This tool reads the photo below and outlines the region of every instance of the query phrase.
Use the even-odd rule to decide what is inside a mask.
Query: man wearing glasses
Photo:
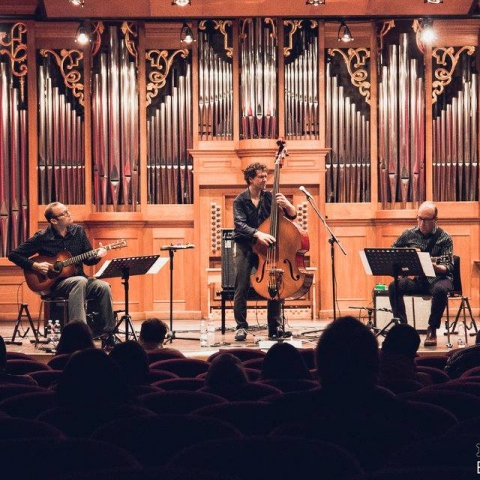
[[[440,325],[444,310],[446,306],[448,293],[453,289],[453,242],[450,235],[436,225],[438,212],[436,205],[432,202],[427,201],[420,205],[417,215],[417,226],[406,230],[399,236],[392,246],[414,248],[424,252],[429,252],[431,257],[439,258],[439,262],[433,264],[436,277],[417,277],[413,278],[405,277],[398,279],[396,291],[392,282],[389,287],[389,295],[394,317],[399,318],[402,323],[407,323],[404,299],[404,295],[419,294],[431,295],[432,299],[425,346],[437,346],[436,332]]]
[[[83,227],[73,223],[72,216],[66,206],[59,202],[53,202],[46,207],[44,214],[49,224],[44,230],[40,230],[9,254],[8,259],[26,271],[33,270],[46,276],[52,263],[46,262],[36,262],[29,257],[37,255],[55,258],[60,252],[67,251],[73,256],[81,255],[92,250],[91,244]],[[83,269],[83,263],[90,266],[98,263],[107,252],[106,248],[99,248],[96,256],[92,256],[75,265],[75,275],[65,278],[60,278],[50,287],[49,295],[68,298],[69,320],[80,320],[86,322],[85,299],[95,300],[99,310],[99,315],[105,334],[105,341],[106,345],[114,343],[113,331],[115,326],[110,285],[102,280],[87,277]]]

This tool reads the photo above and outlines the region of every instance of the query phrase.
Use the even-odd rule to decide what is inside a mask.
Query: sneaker
[[[284,332],[280,327],[275,334],[271,335],[268,336],[269,340],[275,340],[284,339],[292,337],[292,332],[288,331],[286,331]]]
[[[245,329],[241,328],[237,330],[235,336],[235,341],[245,341],[247,336],[247,332]]]

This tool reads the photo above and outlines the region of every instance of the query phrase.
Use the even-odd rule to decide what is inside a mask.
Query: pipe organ
[[[434,201],[478,201],[478,74],[476,73],[472,57],[476,49],[472,45],[456,49],[452,47],[444,48],[438,47],[432,52],[434,77],[433,82],[433,113],[432,130],[433,134],[432,161],[434,196]]]
[[[0,256],[6,256],[11,249],[27,238],[28,234],[28,217],[30,210],[28,199],[29,183],[27,130],[28,114],[26,106],[26,97],[25,80],[28,70],[26,41],[27,29],[25,23],[18,23],[13,25],[0,25],[0,246]]]

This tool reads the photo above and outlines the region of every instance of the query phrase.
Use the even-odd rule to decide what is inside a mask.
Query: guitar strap
[[[432,250],[438,239],[443,232],[443,230],[439,227],[437,227],[437,229],[435,233],[432,237],[427,245],[425,252],[431,253]]]

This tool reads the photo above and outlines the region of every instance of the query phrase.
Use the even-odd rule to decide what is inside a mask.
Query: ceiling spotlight
[[[88,44],[91,40],[89,31],[84,22],[82,21],[79,26],[77,30],[75,40],[78,44],[83,45],[84,45]]]
[[[174,5],[182,7],[189,5],[191,5],[191,0],[173,0],[172,3],[172,5]]]
[[[306,0],[306,5],[309,6],[317,6],[324,5],[326,4],[326,0]]]
[[[442,4],[443,2],[443,0],[424,0],[424,3],[427,4]]]
[[[85,2],[85,0],[69,0],[70,3],[75,6],[79,6],[83,7]]]
[[[187,23],[184,23],[181,29],[180,36],[180,42],[183,43],[187,44],[187,45],[192,43],[195,42],[194,36],[192,31],[190,27]]]
[[[349,28],[344,21],[342,21],[339,28],[337,36],[337,40],[340,41],[345,42],[345,43],[353,41],[354,39]]]
[[[430,44],[436,40],[437,38],[436,32],[433,28],[433,20],[427,19],[426,19],[422,21],[421,26],[421,31],[420,35],[421,41],[425,44]]]

